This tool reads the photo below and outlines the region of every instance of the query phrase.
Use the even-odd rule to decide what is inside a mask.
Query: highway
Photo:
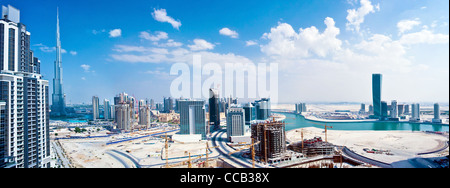
[[[112,149],[114,150],[109,150],[105,152],[121,163],[126,168],[141,168],[141,167],[137,161],[134,158],[127,154],[123,152],[116,150]],[[134,165],[130,165],[129,163],[130,162]],[[128,160],[128,162],[126,161],[124,160]]]
[[[235,150],[224,143],[227,142],[226,136],[222,135],[226,134],[226,130],[219,130],[212,134],[214,135],[211,139],[213,146],[220,146],[220,147],[215,149],[222,155],[222,156],[235,163],[239,165],[240,168],[252,168],[252,163],[251,159],[245,159],[240,157],[238,153],[231,155],[233,156],[228,155],[228,153],[233,151]],[[261,168],[265,167],[255,163],[255,167]]]

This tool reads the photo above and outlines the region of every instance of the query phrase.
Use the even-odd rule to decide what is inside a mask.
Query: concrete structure
[[[7,7],[2,5],[2,17],[0,20],[0,104],[0,166],[23,168],[45,168],[50,166],[49,112],[49,84],[47,80],[42,79],[39,68],[40,64],[38,59],[33,57],[33,53],[30,48],[30,38],[31,34],[27,30],[25,25],[20,22],[20,11],[9,5]]]
[[[205,101],[203,100],[189,100],[185,99],[187,100],[180,100],[179,102],[180,114],[180,130],[179,134],[186,135],[191,135],[200,134],[202,135],[202,139],[205,140],[206,138],[206,121],[205,114],[206,116],[205,105]]]
[[[380,74],[373,74],[372,77],[372,89],[373,105],[374,115],[377,119],[378,118],[382,117],[381,95],[382,91],[382,75]]]
[[[129,104],[123,103],[121,104],[115,105],[115,112],[117,125],[117,129],[123,130],[124,131],[128,131],[132,130],[132,120],[130,116],[131,112],[131,109]]]
[[[268,121],[263,121],[259,123],[252,124],[251,129],[251,138],[254,139],[254,142],[260,142],[260,144],[256,145],[255,149],[256,155],[262,160],[266,162],[276,161],[285,156],[286,152],[286,143],[285,126],[284,122],[277,121],[273,121],[267,122]]]
[[[150,126],[151,122],[150,108],[149,105],[146,104],[145,105],[143,100],[141,100],[139,104],[139,123],[137,124],[141,125]]]
[[[65,96],[63,88],[63,73],[62,62],[61,49],[60,31],[59,22],[59,13],[57,9],[57,18],[56,45],[56,59],[54,63],[54,74],[53,83],[52,104],[51,108],[52,110],[52,115],[55,116],[64,116],[66,115],[66,111],[65,109],[66,105]]]
[[[234,108],[232,107],[227,110],[227,137],[231,142],[231,137],[234,136],[243,136],[245,132],[245,113],[243,108]]]

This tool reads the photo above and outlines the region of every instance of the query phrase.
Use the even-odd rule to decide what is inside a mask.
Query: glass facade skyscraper
[[[179,102],[180,118],[180,130],[179,134],[189,135],[200,134],[202,135],[202,140],[206,140],[206,121],[205,117],[206,113],[205,106],[205,101],[203,100],[180,100]]]
[[[52,110],[52,115],[55,116],[62,116],[66,115],[65,106],[66,108],[65,97],[63,90],[62,64],[61,49],[60,33],[59,22],[59,14],[57,10],[57,21],[56,42],[57,40],[56,49],[56,60],[54,63],[54,74],[53,85],[52,104],[51,108]]]
[[[373,107],[374,115],[376,118],[380,118],[382,115],[381,99],[382,85],[382,75],[380,74],[373,74],[372,77],[372,87],[373,103]]]

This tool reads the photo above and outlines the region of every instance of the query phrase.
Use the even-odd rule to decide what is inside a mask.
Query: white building
[[[9,5],[7,7],[2,5],[2,16],[0,20],[0,101],[7,103],[4,107],[4,121],[0,127],[0,132],[5,135],[0,135],[0,140],[0,149],[4,149],[0,154],[0,168],[3,164],[5,159],[12,160],[17,168],[45,168],[50,166],[49,114],[49,84],[47,80],[42,79],[40,72],[40,62],[37,58],[33,57],[33,53],[30,49],[30,32],[26,31],[26,26],[20,22],[20,11]]]
[[[238,136],[243,136],[245,133],[245,116],[244,109],[242,108],[229,108],[227,111],[227,136],[230,141],[231,141],[231,137]]]

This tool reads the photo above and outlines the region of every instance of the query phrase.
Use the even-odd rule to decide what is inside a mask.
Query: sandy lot
[[[449,140],[448,136],[446,137],[439,135],[431,134],[422,132],[400,131],[346,131],[328,130],[328,141],[336,145],[344,145],[355,152],[364,156],[384,162],[391,163],[416,157],[419,157],[419,153],[432,151],[443,146],[443,143]],[[309,139],[319,135],[325,141],[324,129],[310,127],[312,128],[304,128],[304,139]],[[295,142],[301,140],[301,136],[300,129],[287,131],[286,135],[288,140]],[[449,154],[449,149],[447,149],[438,153],[422,155],[420,157],[432,157],[445,156]],[[380,154],[368,153],[363,150],[363,148],[389,151],[393,155],[387,155],[386,152]]]

